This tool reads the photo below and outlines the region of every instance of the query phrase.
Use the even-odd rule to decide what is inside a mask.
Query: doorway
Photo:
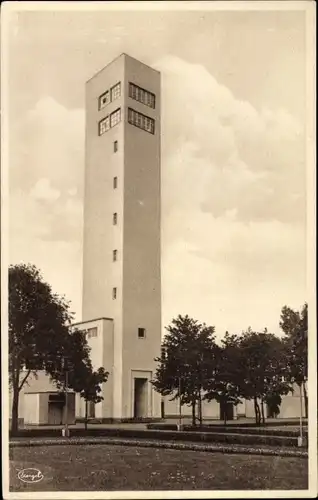
[[[232,403],[225,402],[221,402],[220,405],[220,420],[226,421],[231,420],[233,420],[234,416],[234,407]]]
[[[134,378],[134,418],[143,418],[148,416],[148,378]]]
[[[63,404],[56,402],[49,402],[48,409],[48,424],[51,425],[61,425],[63,422]]]

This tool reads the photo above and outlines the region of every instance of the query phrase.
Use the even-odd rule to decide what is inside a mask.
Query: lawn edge
[[[300,458],[308,458],[308,452],[304,450],[284,449],[255,448],[247,446],[240,447],[233,445],[218,446],[210,444],[209,445],[203,444],[171,442],[128,439],[105,438],[96,439],[90,438],[74,438],[36,439],[28,440],[30,439],[10,440],[9,445],[10,449],[20,447],[46,446],[61,445],[116,445],[133,446],[149,448],[159,448],[181,450],[198,451],[237,454],[244,454],[270,456],[295,457]]]

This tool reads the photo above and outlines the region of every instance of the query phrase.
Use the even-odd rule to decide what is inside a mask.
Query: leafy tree
[[[81,397],[85,400],[85,429],[87,429],[88,413],[88,402],[99,403],[104,399],[101,393],[102,390],[101,385],[107,381],[109,373],[105,369],[101,367],[96,371],[90,369],[87,374],[83,380],[82,389],[80,392]]]
[[[222,347],[214,346],[214,356],[213,363],[211,363],[210,368],[206,382],[206,392],[204,398],[208,401],[215,400],[220,403],[221,408],[231,404],[236,405],[241,402],[240,397],[240,389],[237,381],[239,376],[238,369],[239,352],[238,347],[230,335],[226,332],[225,337],[222,341]],[[224,411],[224,424],[226,424],[227,416],[226,411]]]
[[[264,399],[265,399],[265,403],[266,403],[271,417],[276,417],[279,415],[280,411],[280,406],[282,401],[282,397],[278,394],[274,392],[275,393],[267,393]]]
[[[66,372],[68,376],[68,387],[76,392],[80,392],[86,389],[86,383],[81,373],[92,372],[89,355],[90,349],[87,343],[85,333],[71,328],[72,314],[69,309],[69,303],[64,299],[53,293],[50,285],[44,281],[40,272],[34,265],[27,264],[11,265],[9,271],[9,380],[12,392],[12,433],[16,433],[18,429],[18,416],[19,396],[22,389],[32,373],[36,378],[38,370],[44,370],[56,384],[58,388],[65,388],[66,382]]]
[[[288,379],[291,383],[295,383],[304,391],[305,409],[306,418],[308,418],[308,397],[306,387],[306,383],[308,379],[308,306],[306,302],[300,312],[294,310],[286,306],[282,307],[280,326],[286,336],[283,339],[285,347],[285,353],[287,364],[287,375]]]
[[[239,389],[239,393],[241,397],[254,402],[255,417],[257,425],[265,422],[264,405],[269,398],[277,398],[282,395],[287,394],[290,390],[290,384],[285,381],[285,376],[286,370],[285,366],[283,345],[280,339],[274,335],[266,332],[266,329],[263,333],[253,332],[250,328],[240,336],[231,336],[230,341],[232,345],[236,344],[238,354],[235,358],[236,366],[234,373],[236,373],[236,383]]]
[[[152,382],[157,392],[164,396],[172,395],[171,401],[179,398],[181,404],[188,404],[192,406],[192,421],[194,426],[196,423],[196,407],[198,407],[198,419],[202,425],[202,399],[205,382],[211,361],[211,354],[215,345],[214,332],[214,327],[209,327],[187,316],[179,316],[166,328],[167,332],[162,344],[162,356],[154,360],[158,362],[158,365],[154,379]]]
[[[19,395],[22,388],[32,372],[36,377],[36,371],[45,368],[49,353],[52,357],[59,354],[59,350],[68,331],[68,325],[71,319],[71,315],[69,311],[69,305],[65,300],[52,293],[51,287],[44,282],[39,270],[33,265],[20,264],[9,267],[9,379],[12,391],[12,432],[16,432],[18,428],[18,415]]]

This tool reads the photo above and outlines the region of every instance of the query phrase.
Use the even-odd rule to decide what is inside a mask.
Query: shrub
[[[165,440],[172,441],[216,443],[233,444],[247,445],[254,444],[284,447],[297,447],[297,437],[265,435],[241,434],[236,434],[228,432],[189,432],[170,430],[158,430],[150,429],[146,430],[140,429],[127,429],[113,428],[101,429],[97,428],[89,429],[79,429],[73,428],[71,431],[71,437],[102,437],[125,438],[131,438],[153,440]],[[24,429],[19,432],[19,437],[61,437],[61,429],[40,429]]]

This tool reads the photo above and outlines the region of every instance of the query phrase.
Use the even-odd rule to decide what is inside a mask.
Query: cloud
[[[54,202],[60,197],[61,193],[59,190],[52,188],[51,183],[50,185],[50,180],[46,178],[43,178],[36,182],[36,183],[30,192],[30,196],[34,198],[36,200],[41,201]]]
[[[235,97],[231,91],[221,84],[202,66],[170,56],[160,59],[156,66],[162,73],[162,224],[163,321],[166,325],[175,314],[186,313],[216,325],[218,332],[251,326],[262,329],[266,326],[278,330],[279,310],[286,302],[297,307],[305,300],[305,200],[304,143],[302,126],[285,110],[257,109],[250,104]],[[11,202],[10,215],[10,261],[29,260],[39,266],[60,292],[65,292],[73,302],[80,320],[84,158],[84,110],[68,109],[50,97],[43,97],[13,130],[13,144],[20,144],[16,151],[11,150],[12,166],[10,173]]]
[[[84,109],[68,109],[50,97],[41,97],[29,113],[10,129],[11,158],[10,169],[10,189],[22,188],[29,191],[41,178],[49,179],[54,188],[63,192],[75,187],[81,195],[83,189],[84,157],[84,128],[85,120]]]
[[[169,56],[158,61],[156,67],[162,71],[163,93],[163,158],[164,194],[170,207],[174,205],[176,187],[178,186],[178,202],[193,189],[191,198],[196,197],[196,201],[202,210],[217,216],[221,215],[229,209],[236,209],[238,218],[245,221],[262,220],[276,220],[303,223],[305,218],[305,188],[304,133],[302,125],[290,114],[285,110],[256,109],[250,103],[241,101],[215,79],[203,66],[192,64],[175,57]]]

